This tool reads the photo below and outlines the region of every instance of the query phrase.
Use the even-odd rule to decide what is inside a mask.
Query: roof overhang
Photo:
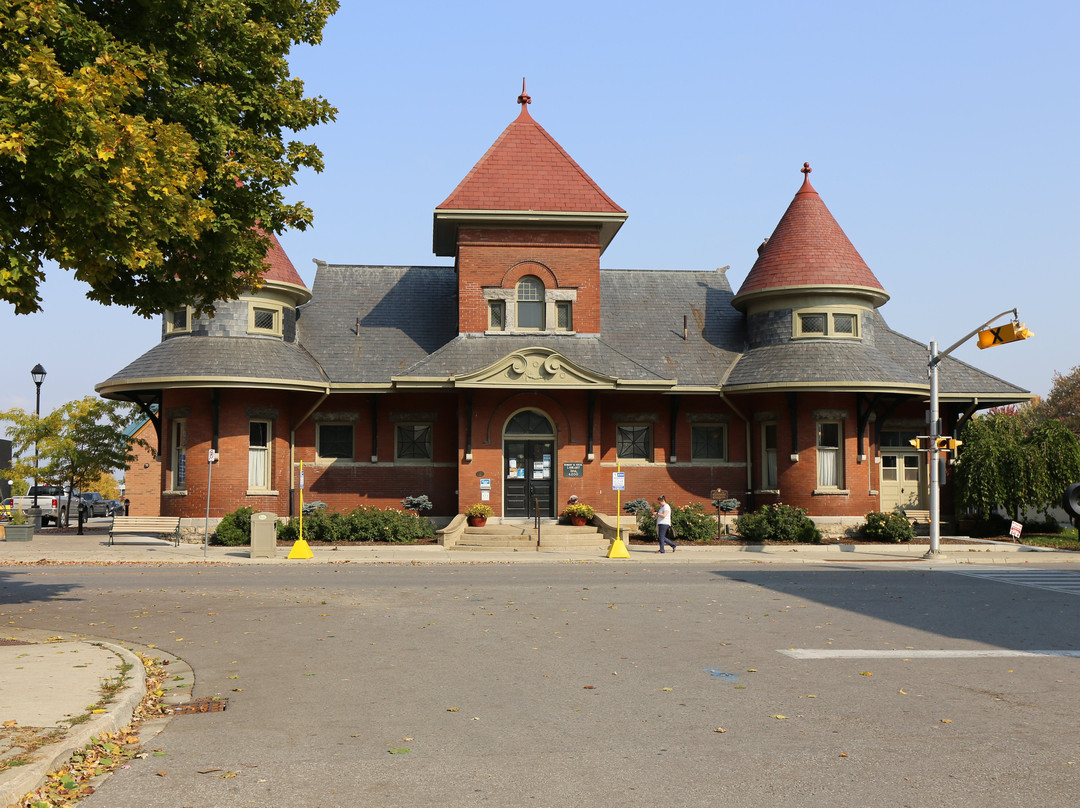
[[[749,306],[750,301],[758,302],[772,299],[796,296],[805,297],[823,293],[831,295],[849,295],[864,299],[876,309],[889,300],[889,294],[880,288],[869,286],[843,285],[811,285],[792,285],[758,289],[743,293],[736,294],[731,301],[732,306],[745,313]]]
[[[456,255],[458,229],[464,225],[537,228],[566,227],[598,230],[600,237],[600,252],[604,251],[627,218],[628,214],[607,212],[526,211],[469,210],[435,209],[433,247],[435,255],[452,257]]]

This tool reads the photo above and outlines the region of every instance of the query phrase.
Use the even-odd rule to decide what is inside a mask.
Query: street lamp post
[[[929,347],[928,373],[930,378],[930,442],[928,459],[929,463],[929,478],[930,546],[926,558],[935,557],[939,554],[940,536],[940,452],[937,439],[941,436],[941,421],[939,415],[939,399],[938,366],[945,357],[972,337],[986,329],[1002,317],[1012,314],[1014,324],[1019,317],[1015,308],[1000,313],[967,334],[944,351],[939,353],[936,340],[931,340]],[[1016,337],[1022,339],[1031,335],[1021,325],[1019,330],[1024,332]]]
[[[47,373],[39,362],[31,371],[31,376],[36,388],[36,400],[35,413],[37,418],[40,419],[40,394],[41,386]],[[35,530],[40,529],[40,509],[38,506],[38,480],[37,476],[38,462],[38,442],[35,438],[35,459],[34,494],[32,510],[35,526]]]

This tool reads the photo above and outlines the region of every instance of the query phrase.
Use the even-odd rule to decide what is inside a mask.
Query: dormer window
[[[517,314],[516,321],[518,330],[545,330],[545,290],[542,282],[536,276],[526,276],[518,281],[516,288],[516,302]]]
[[[856,338],[860,337],[859,320],[859,313],[855,311],[813,310],[805,310],[793,312],[793,338]]]

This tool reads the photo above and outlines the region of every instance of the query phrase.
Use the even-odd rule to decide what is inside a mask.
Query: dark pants
[[[664,524],[658,524],[657,527],[659,546],[659,553],[665,553],[665,546],[678,547],[675,543],[667,538],[667,533],[669,529],[670,525]]]

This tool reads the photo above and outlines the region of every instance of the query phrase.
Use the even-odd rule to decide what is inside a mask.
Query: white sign
[[[490,501],[490,490],[482,490],[481,493],[481,501]]]
[[[491,490],[491,478],[482,478],[480,481],[480,486],[481,490]]]
[[[214,449],[210,449],[208,453],[208,463],[214,463],[218,458],[217,453]]]
[[[302,464],[299,471],[299,487],[301,491],[304,489],[304,470]]]
[[[612,477],[612,490],[617,491],[621,491],[625,490],[625,473],[621,472],[613,472]]]
[[[1010,528],[1010,536],[1018,540],[1021,536],[1022,529],[1022,525],[1018,522],[1012,521]]]

